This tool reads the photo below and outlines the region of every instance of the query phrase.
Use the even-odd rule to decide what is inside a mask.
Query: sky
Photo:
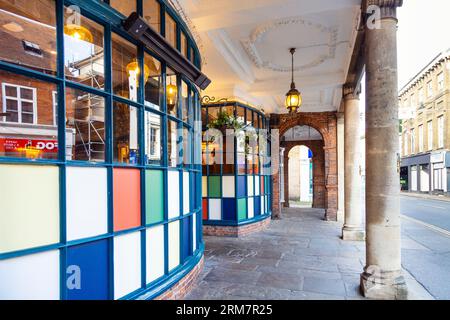
[[[404,0],[403,6],[398,9],[398,74],[399,90],[423,68],[441,52],[450,48],[450,0]],[[365,110],[365,77],[362,81],[363,84],[362,89],[360,109],[363,114]]]
[[[399,22],[398,31],[398,58],[399,90],[436,56],[443,51],[450,48],[450,0],[404,0],[403,6],[398,9],[398,18]]]

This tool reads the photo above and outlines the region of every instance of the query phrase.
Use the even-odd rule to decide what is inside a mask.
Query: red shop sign
[[[37,149],[45,153],[58,153],[58,144],[57,140],[28,139],[3,138],[0,138],[0,149],[4,152],[18,152],[22,151],[27,148]]]

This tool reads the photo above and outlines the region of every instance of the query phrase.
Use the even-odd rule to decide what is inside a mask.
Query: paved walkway
[[[365,244],[361,242],[344,242],[340,238],[342,224],[335,222],[326,222],[322,220],[324,213],[322,209],[284,209],[283,220],[272,221],[270,227],[265,231],[242,238],[205,237],[206,246],[205,257],[205,267],[198,284],[186,299],[250,300],[263,299],[294,299],[298,300],[351,299],[364,299],[359,292],[359,281],[365,258]],[[419,290],[424,290],[415,280],[412,286]],[[414,279],[407,273],[408,282]]]
[[[323,210],[311,209],[286,209],[282,220],[272,221],[270,227],[265,231],[239,239],[212,237],[206,237],[205,268],[199,283],[187,299],[349,299],[361,299],[358,289],[360,272],[362,271],[364,258],[364,243],[354,242],[345,242],[339,239],[341,224],[323,221]]]

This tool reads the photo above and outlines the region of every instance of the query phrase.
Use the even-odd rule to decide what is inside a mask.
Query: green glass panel
[[[241,199],[238,199],[238,219],[239,221],[247,219],[247,208],[246,203],[247,199],[245,198]]]
[[[163,181],[163,172],[159,170],[147,170],[145,180],[146,178],[146,224],[151,224],[163,221],[164,219],[163,189],[164,184]]]
[[[209,192],[208,196],[212,198],[220,198],[221,196],[221,177],[219,176],[209,176],[208,181],[208,192]]]

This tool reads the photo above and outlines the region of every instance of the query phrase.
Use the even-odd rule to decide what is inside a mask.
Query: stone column
[[[284,165],[283,166],[283,171],[284,179],[283,183],[284,199],[283,207],[288,208],[290,207],[289,196],[289,152],[286,152],[286,149],[285,149],[283,161]]]
[[[361,276],[361,290],[365,297],[379,299],[407,299],[407,289],[402,272],[401,262],[400,207],[399,197],[400,191],[399,168],[399,138],[397,67],[397,29],[396,8],[402,5],[403,0],[367,0],[367,8],[363,8],[369,16],[365,24],[366,97],[366,266]]]
[[[362,187],[361,178],[361,159],[360,134],[359,89],[355,93],[355,88],[351,87],[344,87],[344,120],[345,124],[344,129],[344,149],[345,177],[344,181],[345,199],[345,223],[342,232],[342,236],[343,240],[358,241],[363,241],[365,238],[365,233],[362,224],[361,199],[361,191]]]
[[[344,185],[345,170],[344,161],[344,115],[342,111],[337,114],[337,139],[338,151],[337,149],[338,157],[338,205],[337,220],[343,223],[345,215],[344,216],[345,209],[344,211],[345,206]]]

